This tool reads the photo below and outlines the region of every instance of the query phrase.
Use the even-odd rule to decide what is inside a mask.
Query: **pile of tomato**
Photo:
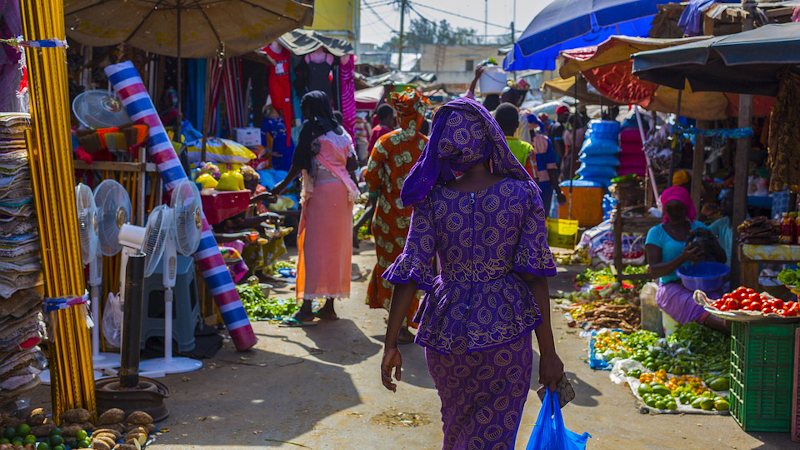
[[[765,314],[774,313],[786,317],[795,317],[800,316],[800,304],[793,301],[784,302],[783,300],[776,298],[762,295],[749,288],[740,287],[730,293],[725,294],[722,298],[715,301],[711,304],[717,309],[723,311],[759,311]]]

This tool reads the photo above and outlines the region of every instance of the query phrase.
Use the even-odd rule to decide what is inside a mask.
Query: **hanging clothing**
[[[557,268],[547,243],[544,211],[538,188],[510,151],[501,128],[483,106],[473,100],[461,98],[442,106],[434,116],[430,141],[403,185],[401,198],[405,207],[414,206],[405,249],[383,275],[392,284],[407,284],[412,280],[427,293],[416,316],[419,328],[414,341],[425,347],[428,367],[442,402],[444,449],[479,448],[512,448],[528,392],[532,363],[531,333],[542,321],[536,300],[519,274],[524,273],[540,276],[554,276]],[[453,179],[455,174],[487,161],[491,162],[493,172],[506,178],[486,189],[472,193],[454,190],[443,184]],[[433,265],[434,256],[439,261],[440,273],[435,275]]]
[[[325,59],[320,62],[316,62],[312,60],[307,60],[308,68],[308,90],[313,91],[318,90],[326,93],[330,99],[332,96],[332,87],[330,77],[330,73],[333,65],[326,59]]]
[[[367,121],[367,112],[359,112],[356,114],[355,131],[355,135],[354,139],[356,147],[359,163],[362,164],[369,158],[369,151],[368,149],[371,130]]]
[[[287,138],[288,134],[285,125],[284,119],[267,117],[263,120],[261,129],[262,137],[262,145],[267,147],[267,135],[271,136],[272,145],[271,150],[274,154],[272,157],[272,163],[273,169],[288,171],[291,166],[294,153],[294,146],[292,140]]]
[[[354,73],[355,59],[354,55],[346,55],[341,59],[345,62],[340,62],[340,90],[341,106],[340,110],[343,117],[343,127],[355,141],[356,133],[356,112],[355,89],[355,77]]]
[[[376,209],[372,224],[372,230],[376,245],[377,261],[372,272],[367,293],[367,304],[372,308],[384,308],[389,310],[391,305],[392,285],[382,277],[383,273],[402,251],[406,242],[412,209],[403,206],[399,196],[406,177],[421,155],[429,139],[419,132],[424,120],[424,114],[430,103],[429,99],[411,89],[399,95],[393,94],[393,105],[396,111],[400,128],[380,137],[372,150],[365,175],[366,184],[372,198],[377,198]],[[419,304],[415,300],[407,313],[405,324],[416,327],[412,320]]]
[[[282,116],[286,133],[285,139],[285,146],[291,145],[291,133],[293,114],[290,72],[290,52],[286,49],[276,44],[277,50],[273,49],[273,45],[268,45],[262,49],[275,61],[275,65],[268,65],[268,89],[273,107]]]

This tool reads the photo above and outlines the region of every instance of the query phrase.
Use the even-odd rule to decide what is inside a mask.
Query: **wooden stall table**
[[[800,246],[794,245],[764,245],[742,244],[739,246],[740,276],[741,285],[743,286],[755,289],[759,288],[759,264],[763,263],[778,264],[794,264],[800,261]]]
[[[650,216],[632,217],[624,217],[629,210],[625,209],[621,211],[617,207],[612,213],[612,221],[614,241],[614,268],[618,282],[625,280],[649,281],[653,279],[651,273],[639,274],[624,274],[623,254],[622,250],[623,232],[641,233],[645,237],[651,228],[661,223],[662,219]]]

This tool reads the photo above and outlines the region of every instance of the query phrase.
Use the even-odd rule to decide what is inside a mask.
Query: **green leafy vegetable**
[[[792,286],[796,286],[800,277],[800,271],[795,270],[786,268],[781,271],[778,276],[778,281],[785,285]]]
[[[287,299],[278,299],[274,297],[268,299],[264,295],[259,285],[240,285],[236,287],[248,316],[254,320],[276,320],[294,314],[298,309],[297,301],[293,298]]]

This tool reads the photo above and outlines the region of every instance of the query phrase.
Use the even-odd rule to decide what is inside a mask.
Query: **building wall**
[[[308,29],[323,32],[323,34],[347,40],[354,44],[356,55],[360,50],[359,46],[360,36],[360,14],[361,4],[360,0],[314,0],[314,19],[312,25]]]
[[[472,45],[458,46],[428,45],[422,45],[419,67],[420,72],[433,72],[437,74],[438,81],[445,84],[448,89],[452,91],[465,90],[473,78],[475,68],[482,61],[492,57],[500,62],[501,58],[498,54],[498,45]]]

